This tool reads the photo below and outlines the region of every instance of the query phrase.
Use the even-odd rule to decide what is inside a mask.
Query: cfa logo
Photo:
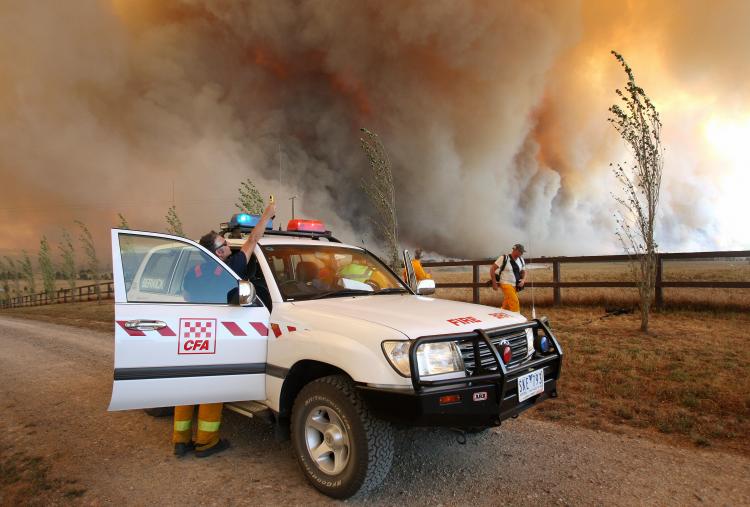
[[[463,317],[449,319],[446,321],[456,326],[460,326],[462,324],[480,323],[482,321],[475,317],[471,316]]]
[[[216,350],[216,341],[217,335],[216,319],[196,318],[180,319],[180,324],[178,354],[215,354]]]

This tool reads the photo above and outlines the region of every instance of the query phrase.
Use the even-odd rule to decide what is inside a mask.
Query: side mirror
[[[248,306],[252,305],[256,295],[256,291],[253,284],[251,282],[243,280],[238,280],[238,295],[239,293],[238,302],[239,306]]]
[[[425,279],[420,281],[419,281],[417,285],[416,292],[419,295],[429,295],[435,293],[435,281],[431,279]]]
[[[406,275],[406,280],[404,280],[411,289],[414,290],[416,289],[417,282],[412,263],[412,259],[410,254],[408,250],[404,250],[403,253],[404,267]]]

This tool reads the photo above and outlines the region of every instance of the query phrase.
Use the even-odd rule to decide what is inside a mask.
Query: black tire
[[[147,408],[143,411],[150,416],[155,417],[161,417],[172,416],[174,412],[174,407],[156,407],[152,408]]]
[[[350,379],[341,375],[320,378],[306,385],[299,393],[294,403],[291,421],[291,437],[295,456],[306,478],[316,489],[329,496],[342,499],[350,497],[359,491],[366,492],[378,486],[389,472],[394,455],[393,432],[390,424],[371,415]],[[313,460],[311,446],[324,446],[331,451],[324,451],[317,461]],[[315,424],[333,428],[324,433],[316,428]],[[329,441],[335,446],[339,446],[335,451],[328,445]],[[320,443],[316,445],[316,439],[320,439]],[[343,463],[343,468],[336,470]]]

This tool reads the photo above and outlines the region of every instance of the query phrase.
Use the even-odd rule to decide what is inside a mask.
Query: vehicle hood
[[[526,322],[526,318],[522,315],[493,307],[413,295],[409,294],[395,294],[393,295],[374,295],[295,302],[294,305],[305,312],[334,320],[341,317],[373,323],[399,331],[412,340],[422,336],[466,332],[478,329],[486,329]]]

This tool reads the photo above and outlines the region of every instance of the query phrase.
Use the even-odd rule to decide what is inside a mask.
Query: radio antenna
[[[531,289],[532,311],[532,319],[536,319],[535,303],[534,292],[534,282],[532,273],[532,269],[528,269],[529,274],[531,282]],[[531,245],[529,241],[528,243],[531,248]]]

